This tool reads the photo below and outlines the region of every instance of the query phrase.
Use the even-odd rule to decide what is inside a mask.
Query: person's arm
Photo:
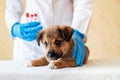
[[[10,32],[11,32],[11,28],[16,22],[20,22],[21,17],[23,13],[23,0],[6,0],[6,6],[5,15],[6,23]]]
[[[73,4],[74,10],[73,17],[72,26],[73,28],[78,30],[82,33],[85,34],[87,30],[90,20],[90,19],[92,12],[92,1],[90,0],[73,0]]]
[[[28,41],[32,41],[36,39],[36,35],[38,32],[38,31],[42,29],[42,25],[41,27],[40,22],[30,22],[22,24],[20,23],[21,17],[23,13],[23,0],[7,0],[6,13],[6,15],[5,16],[7,25],[12,37],[18,37],[24,40]]]
[[[82,66],[83,64],[83,63],[85,56],[86,51],[85,48],[86,50],[84,43],[86,42],[87,38],[85,34],[86,34],[86,31],[88,27],[92,11],[92,7],[91,0],[73,0],[74,11],[73,15],[73,19],[72,26],[74,29],[74,33],[72,37],[74,41],[75,45],[74,44],[73,57],[74,58],[76,59],[76,63],[78,66]]]

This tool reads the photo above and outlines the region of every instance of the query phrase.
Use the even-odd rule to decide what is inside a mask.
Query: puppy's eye
[[[44,45],[47,47],[48,44],[45,40]]]
[[[55,42],[56,45],[60,45],[61,41],[57,40]]]

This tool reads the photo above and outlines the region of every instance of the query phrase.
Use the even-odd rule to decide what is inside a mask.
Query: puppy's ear
[[[59,34],[63,37],[64,40],[69,41],[70,41],[71,38],[74,31],[73,28],[72,28],[69,26],[61,25],[63,26],[59,26],[58,29]]]
[[[40,47],[40,39],[41,41],[44,33],[44,30],[40,30],[42,31],[39,31],[36,37],[37,42]]]

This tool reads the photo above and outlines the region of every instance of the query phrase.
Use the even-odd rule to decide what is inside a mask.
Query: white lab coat
[[[90,19],[92,11],[92,7],[91,0],[26,0],[26,7],[24,11],[23,8],[23,1],[21,0],[7,0],[6,13],[6,22],[9,29],[11,32],[11,28],[12,26],[15,22],[19,22],[23,23],[26,22],[25,15],[26,12],[32,13],[30,14],[37,13],[38,15],[38,21],[40,21],[44,29],[50,25],[57,24],[64,24],[73,27],[74,29],[78,29],[80,32],[85,33],[86,33]],[[45,55],[45,50],[43,46],[41,45],[40,47],[38,46],[36,41],[35,40],[31,42],[25,41],[16,37],[14,40],[14,60],[18,60],[20,61],[25,60],[29,60],[33,59],[38,58],[41,56]]]

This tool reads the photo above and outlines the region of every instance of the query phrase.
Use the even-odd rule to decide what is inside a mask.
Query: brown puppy
[[[47,52],[46,55],[47,56],[41,57],[42,58],[36,60],[32,60],[29,65],[30,66],[42,66],[47,65],[51,68],[58,68],[73,67],[77,66],[75,62],[75,60],[76,59],[72,58],[72,54],[74,46],[74,42],[72,38],[73,30],[71,27],[63,25],[59,26],[60,25],[53,25],[55,26],[50,26],[46,29],[40,31],[37,36],[37,40],[39,47],[40,45],[40,40],[41,40],[45,47]],[[85,56],[83,64],[85,64],[86,63],[88,58],[89,52],[88,48],[86,46],[86,56]]]

